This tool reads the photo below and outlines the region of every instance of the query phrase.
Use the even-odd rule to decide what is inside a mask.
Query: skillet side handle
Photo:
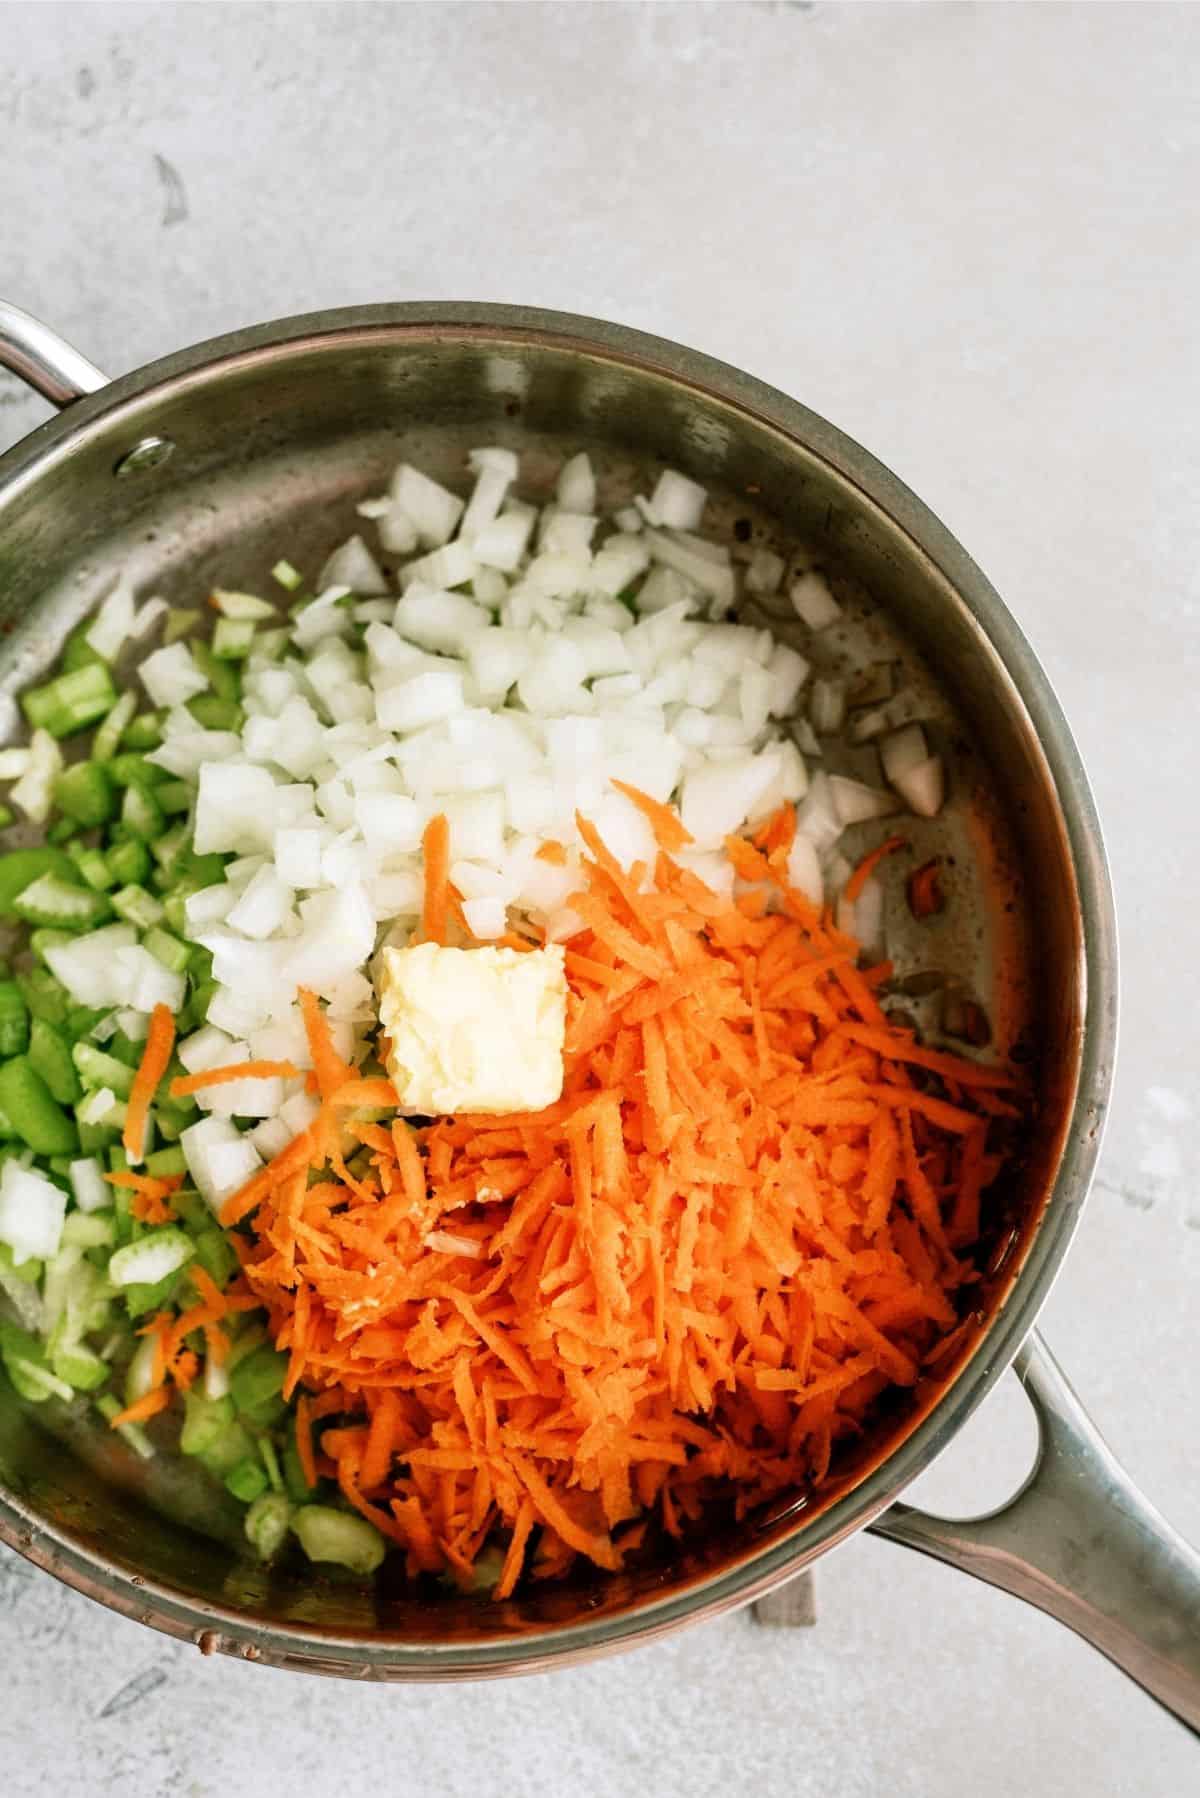
[[[1107,1447],[1048,1350],[1035,1334],[1030,1337],[1014,1363],[1039,1420],[1040,1444],[1037,1462],[1024,1486],[1007,1505],[985,1516],[963,1521],[942,1520],[898,1503],[868,1527],[875,1533],[917,1549],[1014,1595],[1057,1618],[1103,1653],[1196,1734],[1200,1735],[1200,1556],[1145,1499]]]
[[[63,339],[33,316],[0,298],[0,367],[10,370],[60,410],[77,400],[106,386],[109,378]]]

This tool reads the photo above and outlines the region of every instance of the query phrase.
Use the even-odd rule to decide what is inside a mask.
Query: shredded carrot
[[[776,813],[754,842],[732,839],[734,865],[777,901],[723,900],[663,852],[645,878],[627,874],[585,820],[578,931],[565,958],[571,998],[562,1097],[539,1113],[348,1126],[363,1152],[352,1175],[343,1158],[349,1112],[395,1102],[387,1081],[365,1078],[338,1056],[316,997],[300,995],[321,1109],[309,1128],[226,1203],[224,1221],[252,1218],[252,1236],[238,1237],[242,1274],[226,1294],[192,1274],[200,1303],[167,1328],[163,1361],[177,1384],[189,1376],[185,1339],[252,1295],[264,1305],[297,1402],[295,1443],[307,1477],[336,1476],[347,1501],[404,1548],[409,1569],[465,1577],[493,1529],[509,1536],[496,1596],[566,1568],[577,1554],[614,1569],[654,1509],[674,1535],[731,1486],[740,1509],[824,1480],[886,1387],[911,1385],[958,1323],[957,1292],[970,1292],[969,1254],[1023,1089],[1009,1071],[920,1046],[878,1003],[888,968],[860,969],[856,945],[786,885],[786,849],[795,820]],[[427,830],[425,934],[438,941],[448,919],[447,832]],[[660,843],[682,841],[674,814],[647,801]],[[893,841],[859,864],[860,885]],[[330,1419],[319,1450],[312,1427]]]
[[[869,879],[881,862],[894,852],[908,847],[906,839],[894,834],[865,855],[857,865],[843,888],[843,897],[852,903],[859,898]]]
[[[560,842],[549,840],[541,845],[537,852],[536,858],[552,865],[561,866],[566,864],[567,859],[565,846]]]
[[[637,788],[619,779],[612,779],[611,784],[637,807],[651,824],[658,846],[669,854],[695,841],[692,835],[683,825],[676,811]]]
[[[175,1040],[175,1023],[166,1004],[159,1003],[154,1008],[141,1061],[131,1087],[122,1138],[125,1151],[131,1161],[141,1161],[143,1157],[145,1132],[149,1111],[159,1084],[168,1067]]]
[[[939,862],[936,858],[927,862],[909,875],[906,885],[908,904],[914,918],[921,920],[936,915],[943,910],[945,902],[941,886]]]
[[[162,1384],[153,1388],[136,1401],[110,1418],[110,1428],[117,1429],[124,1425],[142,1423],[168,1407],[171,1401],[170,1389]]]
[[[243,1079],[263,1079],[275,1077],[292,1078],[299,1076],[300,1072],[290,1061],[249,1060],[241,1063],[203,1070],[172,1080],[169,1091],[172,1098],[186,1097],[211,1087]]]
[[[439,813],[428,822],[423,837],[423,848],[425,877],[422,919],[422,934],[427,941],[444,945],[449,907],[449,824],[446,815]]]

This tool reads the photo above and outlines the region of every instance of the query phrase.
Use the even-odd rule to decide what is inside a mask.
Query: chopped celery
[[[17,981],[31,1014],[57,1025],[62,1024],[67,1017],[69,1006],[68,994],[48,969],[38,967],[17,975]]]
[[[53,1097],[47,1085],[25,1056],[19,1056],[0,1064],[0,1109],[12,1122],[21,1140],[38,1155],[51,1156],[71,1153],[78,1147],[78,1139],[74,1122]]]
[[[67,1039],[53,1026],[40,1018],[35,1018],[30,1029],[28,1049],[29,1062],[45,1083],[55,1101],[62,1105],[74,1105],[81,1096],[81,1087]]]
[[[143,942],[144,948],[173,973],[183,973],[187,967],[192,953],[189,947],[176,936],[156,926],[147,929]]]
[[[19,984],[13,980],[6,979],[0,982],[0,1059],[24,1052],[29,1043],[30,1023],[28,1009]]]
[[[198,641],[191,646],[195,661],[207,678],[215,696],[239,704],[241,697],[241,677],[237,666],[214,655],[210,645],[203,641]]]
[[[188,1171],[186,1159],[181,1149],[175,1146],[154,1152],[147,1157],[145,1163],[146,1172],[153,1178],[169,1178],[178,1175],[186,1175]]]
[[[79,885],[55,873],[47,872],[30,882],[13,900],[13,909],[18,917],[29,924],[64,930],[90,930],[97,927],[111,916],[111,908],[105,895]]]
[[[214,1224],[196,1231],[194,1241],[197,1261],[219,1287],[223,1287],[237,1270],[239,1264],[236,1255],[224,1231]],[[180,1195],[173,1195],[172,1202],[178,1210]]]
[[[187,1234],[176,1226],[167,1225],[156,1228],[129,1244],[115,1251],[108,1265],[108,1277],[117,1288],[157,1285],[182,1268],[194,1255],[194,1247]]]
[[[164,646],[168,646],[188,635],[193,628],[201,622],[203,612],[198,608],[182,608],[168,607],[166,622],[164,629]]]
[[[91,751],[93,763],[102,763],[111,759],[117,752],[122,743],[126,731],[133,719],[137,704],[137,695],[131,690],[123,694],[97,728],[93,739]]]
[[[115,1219],[108,1210],[86,1212],[77,1210],[69,1213],[64,1221],[62,1237],[63,1246],[73,1245],[83,1249],[111,1246],[115,1239]]]
[[[291,1508],[286,1497],[278,1492],[264,1492],[254,1500],[247,1512],[244,1526],[246,1536],[262,1561],[270,1561],[279,1551],[287,1537],[291,1521]]]
[[[55,778],[53,789],[54,802],[58,809],[81,826],[90,827],[105,823],[115,814],[116,799],[113,787],[100,761],[74,763]]]
[[[188,812],[192,802],[193,790],[186,781],[173,779],[163,783],[155,790],[155,797],[162,811],[168,816]]]
[[[226,661],[243,661],[249,654],[255,638],[255,622],[251,619],[240,619],[222,616],[216,623],[212,639],[213,656]]]
[[[303,577],[290,562],[282,559],[274,565],[271,571],[272,578],[287,591],[293,592],[301,585]]]
[[[161,904],[142,886],[130,883],[111,895],[112,910],[121,918],[141,930],[150,930],[161,922],[164,914]]]
[[[72,932],[59,927],[41,926],[30,931],[29,946],[37,957],[44,963],[47,955],[51,949],[65,945],[72,940]]]
[[[199,725],[206,730],[237,731],[243,722],[243,715],[241,707],[237,700],[214,693],[198,695],[188,702],[188,709]]]
[[[309,1485],[300,1456],[293,1437],[289,1436],[283,1448],[283,1473],[286,1491],[294,1504],[305,1504],[316,1488]]]
[[[46,832],[46,841],[52,845],[62,845],[70,854],[70,845],[78,827],[75,821],[68,817],[61,817],[49,826]]]
[[[51,1353],[51,1367],[56,1375],[76,1391],[93,1391],[106,1383],[111,1371],[107,1362],[82,1343],[63,1344]]]
[[[181,1451],[188,1455],[201,1455],[207,1453],[219,1439],[236,1422],[232,1400],[226,1397],[214,1400],[206,1398],[193,1386],[185,1395],[185,1414],[180,1440]]]
[[[144,754],[127,751],[122,751],[107,766],[107,771],[113,780],[122,787],[136,786],[148,788],[162,783],[170,778],[166,771],[149,762]]]
[[[238,1462],[225,1477],[224,1484],[231,1495],[245,1503],[249,1503],[258,1498],[266,1491],[269,1482],[258,1456],[252,1455]]]
[[[142,1426],[131,1423],[117,1426],[118,1432],[143,1459],[153,1458],[155,1451]],[[105,1419],[111,1423],[123,1407],[113,1394],[102,1394],[96,1401],[96,1408]]]
[[[79,874],[87,885],[95,891],[106,892],[116,884],[116,879],[104,854],[99,849],[84,847],[76,858]]]
[[[258,1448],[272,1489],[277,1492],[282,1492],[284,1488],[283,1476],[275,1446],[269,1437],[264,1436],[259,1439]]]
[[[106,1088],[118,1099],[127,1099],[132,1089],[135,1071],[113,1056],[86,1042],[76,1042],[71,1051],[75,1066],[85,1087],[90,1091]],[[90,1118],[86,1121],[101,1121]]]
[[[107,668],[101,662],[94,662],[62,674],[39,688],[29,690],[21,697],[22,708],[31,727],[44,729],[57,739],[71,735],[105,715],[117,701],[117,695]]]
[[[172,880],[176,878],[175,863],[185,853],[188,834],[186,822],[173,826],[169,831],[165,831],[152,845],[152,852],[160,870]]]
[[[150,788],[137,783],[130,783],[125,790],[121,811],[121,821],[135,838],[150,841],[160,836],[164,826],[163,814]]]
[[[0,828],[6,828],[14,822],[15,815],[10,807],[0,803]]]
[[[126,885],[137,885],[143,883],[150,873],[151,859],[146,844],[133,838],[115,844],[106,852],[106,859],[114,881]]]
[[[144,713],[133,718],[124,731],[121,740],[121,747],[127,750],[144,753],[157,747],[162,742],[162,725],[159,713]]]
[[[0,1242],[0,1266],[11,1276],[23,1284],[35,1285],[40,1282],[43,1272],[43,1262],[35,1257],[28,1257],[18,1265],[13,1261],[13,1252],[7,1243]]]
[[[0,1322],[0,1358],[14,1388],[20,1396],[32,1402],[41,1402],[53,1395],[68,1400],[73,1396],[73,1389],[66,1381],[52,1371],[41,1345],[33,1335],[13,1324]]]
[[[90,617],[83,620],[70,634],[66,640],[61,661],[66,672],[72,672],[92,664],[102,664],[103,660],[87,641],[87,634],[94,620]]]
[[[14,850],[0,857],[0,916],[11,918],[16,915],[13,908],[15,900],[25,889],[42,875],[53,874],[68,882],[74,878],[75,864],[65,852],[55,846],[45,845],[37,847]]]
[[[385,1553],[385,1539],[364,1518],[326,1506],[306,1505],[297,1510],[292,1519],[292,1526],[308,1559],[314,1562],[327,1562],[343,1566],[360,1575],[372,1574],[382,1563]]]
[[[252,1412],[281,1393],[288,1368],[288,1356],[279,1353],[267,1343],[255,1348],[232,1368],[230,1379],[230,1393],[239,1412]]]

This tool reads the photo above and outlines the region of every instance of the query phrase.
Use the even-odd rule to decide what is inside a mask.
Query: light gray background
[[[1134,1474],[1181,1527],[1200,1537],[1196,1295],[1200,1264],[1196,686],[1200,668],[1200,218],[1200,12],[1191,7],[746,4],[0,6],[0,291],[49,319],[112,373],[214,333],[290,311],[391,297],[517,300],[607,316],[695,344],[789,390],[871,447],[935,508],[989,572],[1044,658],[1078,734],[1109,834],[1123,924],[1125,1019],[1116,1107],[1089,1215],[1045,1318],[1046,1334]],[[11,1555],[0,1556],[0,1759],[10,1794],[185,1796],[285,1788],[296,1798],[355,1789],[514,1798],[550,1793],[839,1795],[1180,1794],[1197,1789],[1196,1744],[1104,1663],[1038,1614],[900,1550],[862,1539],[820,1567],[820,1625],[801,1635],[762,1631],[740,1614],[613,1663],[512,1685],[422,1690],[338,1687],[197,1656],[70,1595]],[[1003,1389],[927,1481],[928,1496],[1002,1496],[1030,1441],[1022,1400]],[[0,377],[0,448],[40,421],[46,410]]]

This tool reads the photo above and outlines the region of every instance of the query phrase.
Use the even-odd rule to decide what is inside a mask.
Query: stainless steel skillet
[[[470,443],[512,442],[535,489],[567,449],[590,446],[615,497],[665,459],[706,483],[736,536],[805,550],[833,573],[854,612],[864,594],[879,604],[880,654],[903,662],[952,758],[955,797],[930,844],[954,861],[961,902],[938,950],[942,969],[981,998],[1003,1047],[1018,1041],[1034,1058],[1041,1112],[1018,1177],[995,1199],[973,1326],[950,1360],[843,1462],[825,1493],[626,1574],[535,1591],[505,1604],[322,1584],[309,1576],[251,1568],[186,1523],[188,1497],[164,1476],[144,1501],[117,1449],[62,1423],[57,1441],[0,1394],[0,1534],[33,1560],[104,1603],[211,1651],[363,1679],[445,1679],[530,1671],[617,1649],[761,1595],[863,1526],[933,1554],[1040,1605],[1086,1637],[1194,1728],[1200,1728],[1200,1561],[1136,1492],[1107,1451],[1031,1328],[1071,1239],[1095,1162],[1112,1073],[1116,1011],[1116,949],[1111,894],[1092,800],[1066,725],[1033,653],[980,571],[919,501],[869,455],[803,407],[737,371],[669,343],[595,321],[521,308],[401,304],[281,321],[194,348],[113,383],[28,315],[0,306],[0,358],[64,411],[0,460],[0,677],[9,694],[51,661],[64,635],[123,567],[142,590],[259,578],[278,554],[317,556],[348,530],[353,506],[403,453],[454,476]],[[1025,1489],[999,1514],[948,1525],[896,1502],[1014,1360],[1040,1419],[1042,1455]],[[922,951],[899,932],[901,963]]]

